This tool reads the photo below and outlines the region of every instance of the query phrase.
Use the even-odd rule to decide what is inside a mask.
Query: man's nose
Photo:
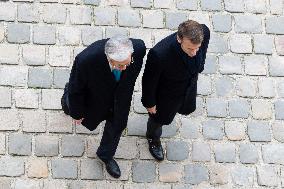
[[[122,71],[126,69],[126,66],[124,66],[119,69]]]
[[[197,51],[198,50],[194,50],[190,52],[192,53],[191,54],[194,56],[196,55]]]

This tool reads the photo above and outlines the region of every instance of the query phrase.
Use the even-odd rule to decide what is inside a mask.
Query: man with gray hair
[[[113,158],[117,148],[122,132],[126,128],[135,82],[143,64],[143,58],[146,52],[146,48],[144,42],[139,39],[131,39],[121,36],[117,36],[112,38],[100,40],[93,43],[76,56],[71,72],[69,82],[65,87],[64,93],[61,100],[62,108],[65,113],[73,118],[76,125],[81,124],[91,131],[95,129],[102,121],[106,120],[105,126],[102,138],[96,155],[105,163],[107,172],[112,176],[116,178],[120,177],[121,173],[118,164]]]

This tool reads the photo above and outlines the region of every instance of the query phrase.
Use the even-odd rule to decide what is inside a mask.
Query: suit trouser
[[[162,134],[162,127],[163,125],[159,123],[155,122],[155,121],[151,114],[149,114],[149,117],[147,123],[147,128],[146,137],[150,139],[153,139],[155,142],[155,140],[159,140]]]
[[[122,133],[125,128],[116,128],[111,120],[106,120],[105,126],[102,138],[100,144],[100,145],[97,151],[97,155],[98,155],[100,159],[104,160],[108,160],[112,158],[114,156],[118,146]]]
[[[121,135],[126,126],[122,128],[118,128],[113,125],[112,116],[113,118],[113,113],[110,112],[110,115],[109,115],[107,120],[106,121],[104,130],[103,135],[101,140],[100,145],[97,151],[97,155],[103,160],[109,160],[109,159],[113,158],[114,155],[117,149],[117,147],[119,143]],[[63,103],[69,108],[69,104],[68,93],[68,86],[66,86],[65,89],[63,97],[64,99]]]

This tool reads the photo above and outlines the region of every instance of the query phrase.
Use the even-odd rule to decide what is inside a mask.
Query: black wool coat
[[[84,118],[81,124],[90,130],[94,130],[100,122],[107,119],[111,119],[115,128],[125,128],[127,124],[128,118],[135,82],[143,64],[143,58],[146,52],[146,48],[144,42],[139,39],[131,39],[134,49],[132,56],[134,62],[127,67],[121,74],[120,81],[116,82],[113,74],[110,69],[109,63],[104,52],[104,47],[107,39],[103,39],[95,42],[89,46],[76,56],[70,75],[69,82],[69,92],[68,92],[70,116],[75,119],[79,119]]]
[[[147,108],[152,107],[156,104],[157,113],[153,117],[156,122],[167,125],[171,123],[177,112],[187,115],[193,112],[196,108],[197,85],[198,73],[203,72],[210,35],[210,30],[206,25],[202,25],[204,35],[204,39],[196,55],[192,58],[188,56],[183,51],[177,40],[177,33],[172,34],[163,39],[158,43],[149,51],[142,80],[142,104]]]

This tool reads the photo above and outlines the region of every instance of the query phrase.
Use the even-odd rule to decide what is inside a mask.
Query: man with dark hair
[[[106,120],[104,131],[97,153],[98,157],[105,163],[107,172],[112,176],[116,178],[121,176],[120,168],[117,163],[113,158],[115,154],[122,132],[126,128],[135,82],[143,64],[143,58],[146,52],[146,48],[144,42],[139,39],[131,39],[121,36],[116,36],[109,39],[105,39],[97,41],[92,44],[76,56],[71,72],[69,81],[66,85],[63,96],[61,100],[62,108],[66,114],[71,116],[75,121],[76,125],[81,124],[90,130],[94,130],[103,120]]]
[[[149,150],[153,157],[158,160],[163,160],[164,156],[163,149],[160,140],[162,133],[162,126],[170,124],[177,113],[187,115],[195,111],[196,107],[197,84],[198,74],[203,71],[210,37],[210,29],[205,25],[192,20],[188,20],[180,24],[177,32],[170,35],[165,38],[158,43],[149,51],[142,80],[142,103],[147,110],[149,115],[146,136],[149,146]]]

